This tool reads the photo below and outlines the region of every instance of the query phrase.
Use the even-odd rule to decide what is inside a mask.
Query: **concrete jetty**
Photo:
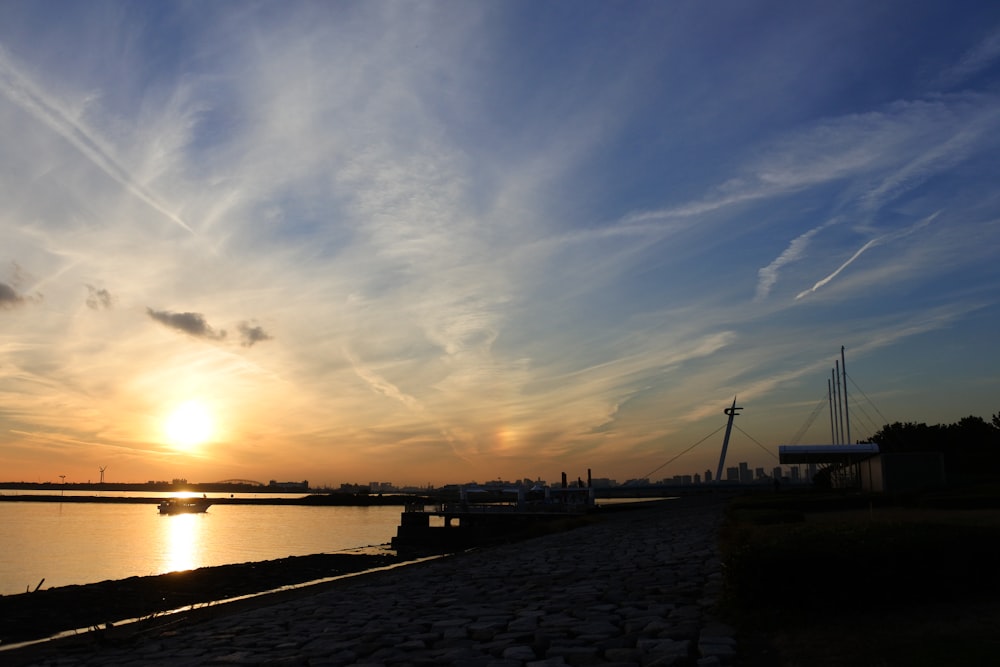
[[[251,608],[223,605],[142,630],[99,633],[4,654],[11,664],[75,666],[232,665],[291,666],[391,666],[536,667],[564,665],[709,666],[736,664],[734,632],[714,619],[714,608],[721,591],[721,574],[716,542],[725,499],[711,496],[661,501],[647,508],[618,513],[575,530],[344,579],[294,596],[256,599]]]

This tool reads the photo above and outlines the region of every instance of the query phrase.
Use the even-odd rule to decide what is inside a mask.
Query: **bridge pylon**
[[[722,482],[722,475],[732,428],[735,416],[737,416],[742,407],[736,407],[736,398],[734,395],[732,406],[724,409],[724,414],[728,415],[728,420],[724,439],[716,474],[716,483]]]

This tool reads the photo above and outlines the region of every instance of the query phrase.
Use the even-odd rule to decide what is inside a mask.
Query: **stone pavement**
[[[23,654],[6,654],[18,664],[128,666],[258,665],[275,666],[399,666],[536,667],[560,665],[708,666],[736,664],[734,631],[713,620],[712,612],[721,590],[721,573],[715,541],[724,503],[717,498],[662,501],[654,508],[619,512],[598,523],[562,533],[354,577],[311,589],[290,599],[259,598],[250,609],[220,605],[204,618],[194,617],[141,634],[72,639]]]

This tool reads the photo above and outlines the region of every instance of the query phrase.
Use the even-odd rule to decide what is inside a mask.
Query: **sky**
[[[418,485],[529,478],[658,478],[716,469],[729,404],[741,405],[726,460],[772,469],[779,444],[829,444],[828,381],[844,346],[852,440],[864,440],[888,422],[948,423],[1000,410],[1000,57],[1000,4],[983,2],[856,1],[488,2],[86,2],[5,0],[0,15],[0,481],[99,481],[170,480],[307,480],[315,486],[376,481]]]

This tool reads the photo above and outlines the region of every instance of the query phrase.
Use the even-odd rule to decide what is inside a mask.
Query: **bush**
[[[852,522],[829,522],[771,525],[738,525],[729,527],[724,544],[725,583],[728,600],[743,609],[774,608],[803,611],[840,613],[859,606],[875,608],[930,601],[965,600],[993,595],[1000,580],[995,567],[1000,560],[1000,531],[997,527],[925,523],[879,523],[860,521]]]

